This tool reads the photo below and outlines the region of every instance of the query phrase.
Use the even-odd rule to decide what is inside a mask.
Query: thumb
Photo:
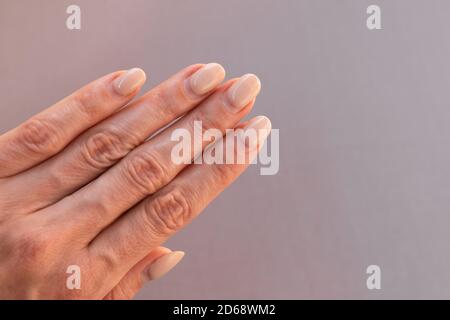
[[[134,266],[111,291],[103,300],[121,300],[133,298],[135,295],[143,286],[147,282],[155,280],[165,275],[181,261],[185,254],[183,251],[171,251],[170,249],[163,247],[159,247],[155,249],[148,255]]]

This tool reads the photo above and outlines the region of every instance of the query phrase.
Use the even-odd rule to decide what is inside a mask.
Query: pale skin
[[[231,128],[254,126],[270,130],[270,120],[261,116],[244,122],[243,118],[250,113],[260,89],[259,80],[253,74],[223,82],[225,75],[223,68],[216,64],[197,64],[185,68],[137,99],[137,95],[145,81],[145,73],[141,70],[117,71],[94,81],[10,131],[0,136],[0,299],[131,299],[146,282],[153,280],[169,270],[180,260],[183,254],[163,247],[163,243],[197,217],[203,209],[247,168],[249,164],[173,164],[170,153],[175,142],[170,140],[171,132],[177,128],[185,128],[192,131],[194,120],[202,120],[204,129],[217,128],[223,132]],[[76,264],[81,270],[81,289],[71,290],[66,287],[67,267]]]

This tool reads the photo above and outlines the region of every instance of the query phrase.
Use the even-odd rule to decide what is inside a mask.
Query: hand
[[[270,121],[264,117],[258,117],[247,122],[239,123],[251,110],[260,89],[260,82],[255,75],[247,75],[221,84],[225,76],[225,70],[217,64],[191,66],[179,72],[138,99],[132,101],[145,81],[145,73],[139,69],[115,72],[91,83],[12,130],[0,136],[0,298],[62,299],[131,299],[145,282],[161,275],[175,265],[183,256],[183,252],[174,252],[159,246],[193,219],[221,192],[246,169],[270,131]],[[250,160],[240,164],[178,164],[171,160],[171,151],[177,143],[170,138],[175,129],[184,129],[193,132],[195,120],[202,121],[203,129],[217,128],[223,135],[228,128],[266,128],[266,134],[259,135],[257,147],[245,143]],[[78,266],[81,273],[80,289],[67,288],[68,266]],[[201,156],[201,150],[193,150],[191,158]],[[207,147],[209,142],[203,141],[200,149]]]

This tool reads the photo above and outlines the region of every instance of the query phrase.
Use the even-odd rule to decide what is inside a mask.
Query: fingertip
[[[161,257],[157,260],[151,264],[145,272],[149,280],[155,280],[160,278],[166,274],[176,266],[185,256],[185,252],[181,251],[173,251]]]
[[[225,70],[220,64],[216,63],[209,63],[199,68],[195,73],[191,75],[189,80],[190,88],[196,95],[201,96],[211,91],[219,85],[224,80],[225,76]]]
[[[143,85],[146,82],[147,78],[146,74],[144,70],[140,68],[131,68],[123,74],[117,78],[114,82],[114,88],[117,93],[122,96],[128,96],[132,94],[137,92]]]

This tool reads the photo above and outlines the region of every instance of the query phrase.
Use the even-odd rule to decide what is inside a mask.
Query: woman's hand
[[[131,103],[145,81],[145,73],[139,69],[115,72],[93,82],[12,130],[0,136],[0,298],[64,299],[68,298],[97,299],[123,299],[133,297],[146,280],[154,279],[171,269],[184,255],[159,246],[194,218],[248,166],[248,161],[243,164],[178,164],[171,160],[172,149],[178,143],[171,140],[172,131],[183,128],[193,133],[195,121],[202,121],[203,131],[214,127],[224,134],[226,129],[239,127],[266,129],[267,133],[259,136],[256,148],[246,144],[248,154],[257,152],[270,130],[270,121],[262,116],[244,123],[239,123],[251,110],[260,88],[259,78],[251,74],[221,84],[225,76],[223,68],[217,64],[189,66]],[[67,287],[68,271],[69,266],[77,266],[81,272],[80,289]],[[192,158],[199,156],[194,147]],[[203,142],[200,149],[205,148],[209,143]]]

